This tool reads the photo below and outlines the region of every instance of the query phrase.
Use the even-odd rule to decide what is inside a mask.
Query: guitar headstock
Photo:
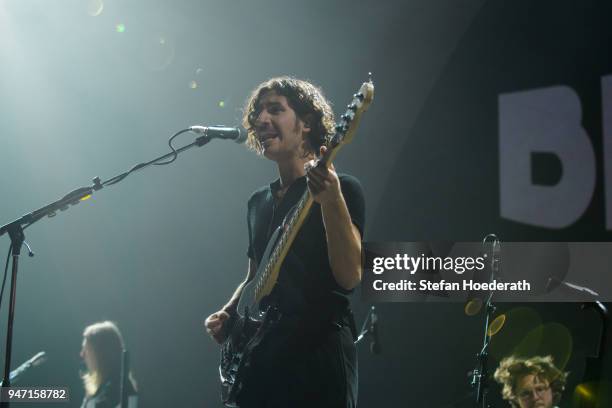
[[[362,114],[366,111],[373,100],[374,94],[374,85],[371,78],[368,81],[363,83],[358,92],[352,96],[353,98],[344,114],[341,115],[341,119],[337,124],[335,129],[337,131],[331,140],[330,145],[332,148],[351,142],[354,136]]]

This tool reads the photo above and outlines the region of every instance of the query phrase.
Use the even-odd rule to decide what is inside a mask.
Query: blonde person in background
[[[81,408],[116,408],[120,403],[122,356],[124,345],[123,338],[116,324],[110,321],[103,321],[87,326],[84,331],[81,351],[80,355],[86,365],[86,371],[82,376],[85,392],[85,396],[82,403]],[[136,407],[136,384],[130,372],[127,390],[129,397],[128,408]]]
[[[536,356],[528,359],[512,356],[502,360],[494,375],[495,380],[503,386],[502,397],[509,402],[513,408],[554,408],[559,403],[565,386],[568,373],[562,371],[554,365],[552,356]]]

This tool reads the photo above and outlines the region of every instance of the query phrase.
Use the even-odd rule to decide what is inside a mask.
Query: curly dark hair
[[[283,76],[270,79],[262,83],[255,88],[248,99],[244,108],[243,125],[247,130],[248,135],[246,145],[259,154],[263,154],[263,149],[255,133],[255,122],[261,110],[260,101],[263,95],[271,91],[286,97],[289,105],[295,112],[298,118],[303,121],[308,120],[311,129],[307,139],[309,147],[317,155],[320,147],[327,144],[329,137],[333,136],[335,123],[334,116],[330,103],[324,96],[321,89],[309,82],[287,76]]]
[[[494,374],[495,380],[503,386],[502,395],[503,399],[508,400],[513,407],[518,408],[518,396],[515,391],[519,380],[527,375],[533,375],[539,378],[548,381],[553,394],[553,401],[555,404],[559,403],[569,372],[563,372],[554,365],[553,359],[551,355],[543,357],[538,355],[529,359],[512,356],[503,359]]]

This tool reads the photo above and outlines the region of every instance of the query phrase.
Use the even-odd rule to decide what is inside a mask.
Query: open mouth
[[[274,139],[279,135],[275,134],[264,134],[259,137],[259,141],[264,145],[266,145],[270,140]]]

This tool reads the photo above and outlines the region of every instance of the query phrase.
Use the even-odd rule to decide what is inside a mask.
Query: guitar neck
[[[314,201],[308,189],[307,189],[292,210],[290,218],[281,227],[283,228],[282,233],[274,250],[270,257],[264,273],[260,276],[260,280],[257,285],[256,296],[258,302],[264,296],[270,293],[277,279],[280,267],[304,222]],[[330,149],[318,160],[328,167],[332,162],[340,147],[340,145]]]
[[[275,248],[269,259],[263,274],[261,275],[256,287],[256,296],[257,302],[270,293],[277,279],[282,264],[296,236],[304,222],[313,203],[313,199],[308,189],[304,193],[292,210],[290,218],[281,226],[283,230]]]

